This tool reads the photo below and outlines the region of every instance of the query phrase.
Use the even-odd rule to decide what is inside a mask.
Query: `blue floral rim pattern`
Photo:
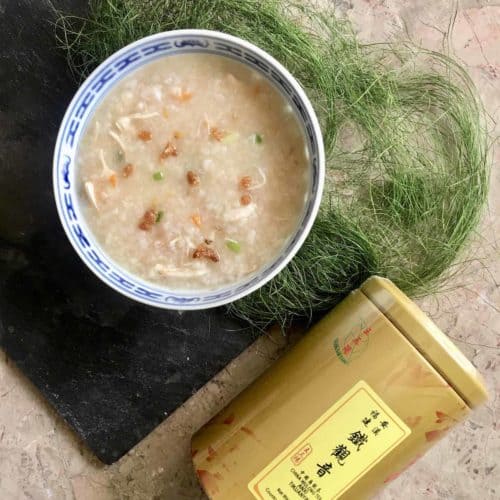
[[[198,30],[182,30],[150,36],[134,43],[108,58],[84,83],[75,96],[66,113],[61,125],[55,149],[53,178],[56,203],[63,226],[73,246],[85,263],[99,278],[121,293],[140,302],[165,308],[182,309],[199,309],[218,306],[246,295],[268,281],[282,269],[296,252],[307,235],[318,208],[323,186],[324,164],[323,146],[316,117],[307,98],[285,69],[264,52],[246,42],[224,34]],[[142,66],[162,57],[195,52],[211,53],[235,59],[255,69],[273,83],[286,98],[303,125],[309,151],[312,174],[308,199],[301,223],[277,259],[271,264],[245,281],[216,291],[206,290],[169,290],[134,276],[110,259],[95,241],[78,207],[78,183],[75,164],[79,141],[87,122],[104,96],[125,76]]]

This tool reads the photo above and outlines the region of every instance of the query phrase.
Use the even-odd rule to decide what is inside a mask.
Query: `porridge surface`
[[[169,57],[149,64],[125,78],[103,101],[92,118],[80,145],[78,163],[85,218],[95,237],[109,256],[129,271],[149,281],[177,288],[212,288],[235,282],[261,268],[274,259],[293,234],[302,215],[309,186],[309,168],[303,133],[286,100],[260,75],[238,62],[214,55],[189,54]]]

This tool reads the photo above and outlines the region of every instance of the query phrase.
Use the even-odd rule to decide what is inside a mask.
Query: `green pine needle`
[[[260,290],[230,306],[230,312],[262,328],[277,322],[284,328],[297,318],[311,318],[316,313],[329,309],[371,274],[385,275],[411,296],[424,293],[443,281],[476,226],[487,196],[489,169],[483,108],[471,81],[463,69],[447,56],[406,45],[382,45],[364,46],[358,43],[349,23],[335,17],[333,11],[316,9],[303,2],[268,0],[98,0],[90,2],[88,19],[60,16],[57,26],[58,45],[65,49],[70,67],[80,80],[105,58],[128,43],[157,32],[185,28],[203,28],[223,31],[251,41],[273,55],[299,79],[309,95],[320,117],[327,153],[327,186],[319,216],[304,246],[286,269]]]

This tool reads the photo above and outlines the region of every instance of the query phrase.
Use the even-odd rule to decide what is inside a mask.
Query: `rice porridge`
[[[87,127],[79,148],[77,161],[85,219],[98,242],[110,257],[130,272],[148,281],[174,288],[214,288],[239,281],[273,261],[296,230],[303,213],[309,187],[309,163],[302,129],[286,101],[270,83],[256,72],[236,61],[216,55],[189,54],[166,57],[141,68],[125,78],[102,101]]]

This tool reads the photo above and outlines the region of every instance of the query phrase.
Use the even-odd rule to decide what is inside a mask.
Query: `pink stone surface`
[[[205,498],[199,488],[191,467],[189,444],[192,433],[219,410],[278,357],[283,348],[283,342],[279,335],[261,339],[186,403],[125,457],[112,466],[104,467],[96,461],[17,369],[0,351],[0,500],[33,499],[37,500],[192,499]],[[480,228],[467,255],[463,256],[469,263],[454,279],[444,292],[421,301],[421,305],[484,375],[492,397],[487,405],[477,410],[468,421],[455,429],[425,456],[377,495],[378,500],[500,499],[500,250],[498,240],[500,233],[500,149],[497,143],[492,145],[494,165],[491,180],[490,200]],[[458,3],[449,0],[336,0],[339,15],[351,18],[363,42],[378,42],[409,38],[425,47],[448,52],[464,64],[482,96],[489,115],[488,125],[493,137],[500,134],[500,63],[500,2],[481,0],[465,0]]]

